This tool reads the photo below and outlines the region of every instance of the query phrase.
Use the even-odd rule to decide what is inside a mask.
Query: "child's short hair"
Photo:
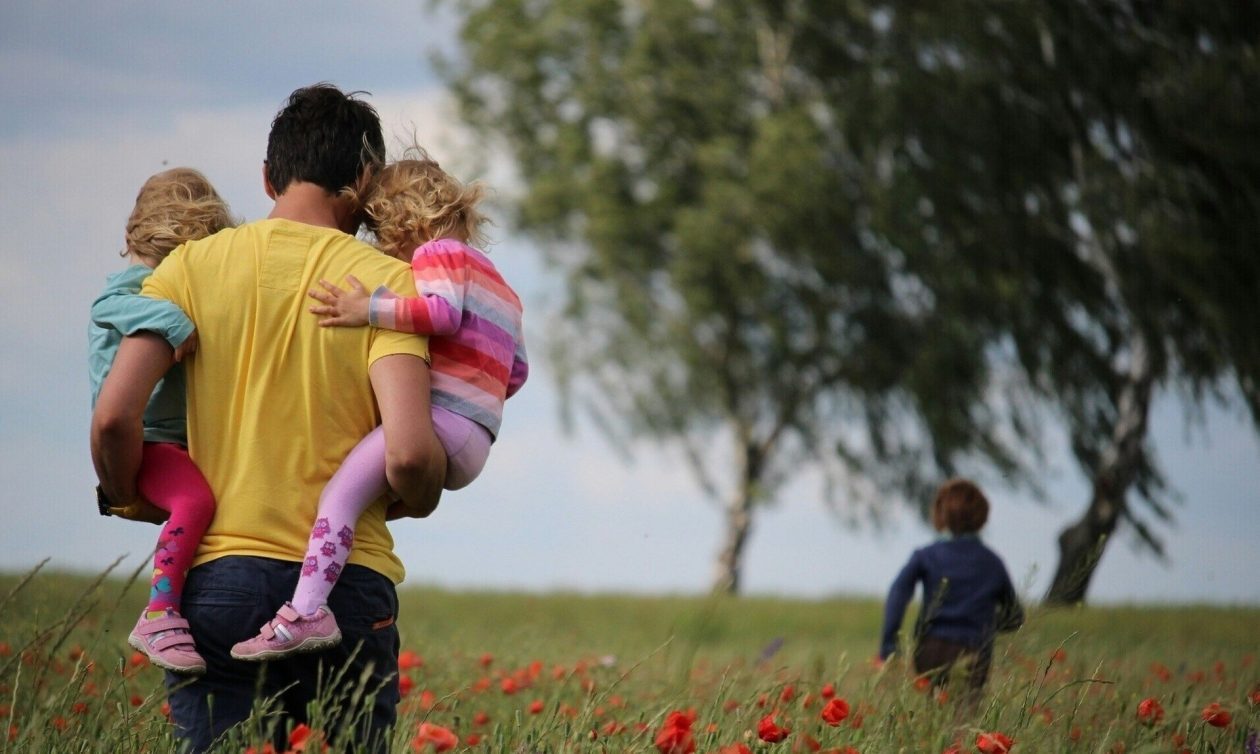
[[[202,173],[190,168],[178,167],[153,175],[141,187],[126,226],[126,246],[120,256],[132,254],[159,262],[178,246],[187,241],[203,238],[236,224],[227,205]]]
[[[442,238],[451,238],[480,248],[486,240],[480,227],[488,220],[476,207],[486,194],[484,186],[477,182],[464,184],[446,172],[421,148],[413,147],[407,151],[406,156],[377,170],[363,193],[361,201],[367,224],[386,253],[408,261],[415,248],[427,241]]]
[[[938,530],[947,530],[954,534],[976,533],[986,524],[989,511],[989,502],[978,486],[968,479],[955,478],[947,481],[938,488],[931,509],[933,525]]]

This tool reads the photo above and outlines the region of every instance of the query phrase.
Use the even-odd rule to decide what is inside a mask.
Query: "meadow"
[[[1260,721],[1260,609],[1252,607],[1086,607],[1052,610],[1031,606],[1024,628],[999,640],[993,672],[983,699],[973,706],[961,702],[957,683],[936,694],[896,659],[882,665],[873,659],[881,616],[880,602],[870,599],[786,600],[757,597],[726,598],[458,592],[406,586],[402,589],[400,683],[404,694],[393,749],[399,752],[612,752],[762,754],[809,752],[1227,752],[1254,753]],[[164,752],[177,750],[165,714],[162,674],[126,645],[126,636],[147,590],[139,574],[70,575],[37,571],[0,575],[0,752]],[[261,708],[258,717],[215,751],[262,754],[272,750],[262,736],[270,719]],[[338,751],[336,732],[305,728],[290,735],[290,752]]]

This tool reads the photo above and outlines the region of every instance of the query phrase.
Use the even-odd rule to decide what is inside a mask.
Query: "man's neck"
[[[268,219],[283,219],[315,226],[333,228],[348,232],[352,231],[351,227],[353,211],[348,200],[330,194],[322,187],[316,184],[307,182],[292,182],[283,193],[275,197],[275,203]]]

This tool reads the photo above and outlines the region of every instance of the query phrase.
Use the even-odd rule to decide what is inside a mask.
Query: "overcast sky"
[[[321,80],[372,92],[392,146],[416,136],[441,162],[465,179],[481,178],[508,190],[512,166],[463,135],[428,60],[433,49],[452,49],[452,24],[429,14],[422,2],[120,3],[5,3],[0,9],[0,290],[0,509],[8,522],[0,531],[0,570],[26,570],[48,556],[52,568],[97,571],[124,554],[129,569],[148,559],[158,529],[96,515],[87,439],[89,412],[85,357],[88,307],[108,274],[121,268],[122,229],[138,187],[151,173],[179,164],[200,168],[244,219],[260,219],[270,210],[259,179],[269,121],[292,89]],[[562,433],[552,375],[543,361],[546,313],[559,298],[558,284],[539,265],[537,249],[499,219],[491,254],[526,302],[528,339],[535,358],[529,384],[508,403],[503,431],[483,476],[465,491],[448,494],[431,520],[402,522],[393,529],[411,583],[463,588],[699,593],[709,585],[722,520],[669,452],[641,447],[631,462],[611,451],[587,425]],[[1165,565],[1136,554],[1126,534],[1108,549],[1091,594],[1098,602],[1260,602],[1260,447],[1239,405],[1209,409],[1199,423],[1189,425],[1174,395],[1156,401],[1152,432],[1167,478],[1183,494]],[[899,515],[881,532],[846,528],[819,503],[818,482],[806,474],[756,519],[744,566],[749,592],[811,597],[882,594],[911,549],[932,537],[922,524]],[[985,535],[1029,598],[1043,594],[1055,564],[1055,535],[1082,511],[1089,487],[1062,451],[1052,453],[1043,472],[1051,500],[1042,505],[990,483],[994,510]]]

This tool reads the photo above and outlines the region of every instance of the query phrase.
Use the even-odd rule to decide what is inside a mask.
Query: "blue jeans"
[[[330,739],[334,750],[387,751],[400,697],[397,681],[399,642],[396,620],[399,604],[393,583],[387,578],[363,566],[347,565],[328,600],[343,635],[342,643],[329,650],[263,663],[241,662],[229,656],[233,644],[252,637],[293,594],[301,563],[249,556],[227,556],[190,570],[182,597],[181,612],[188,619],[197,648],[207,663],[207,673],[189,682],[189,677],[166,673],[172,721],[186,751],[204,752],[226,731],[249,717],[259,703],[268,701],[268,709],[282,714],[272,740],[278,752],[287,749],[287,730],[300,722],[308,722],[308,703],[321,699],[319,708],[338,717],[314,722]]]

